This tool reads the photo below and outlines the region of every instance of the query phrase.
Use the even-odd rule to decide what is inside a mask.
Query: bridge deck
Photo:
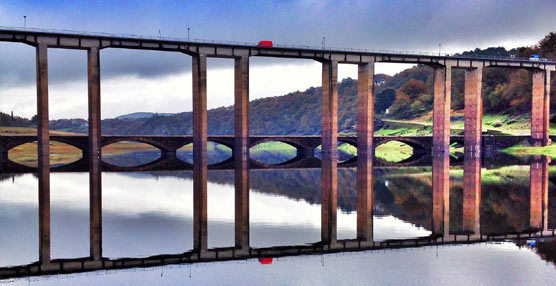
[[[468,68],[473,66],[473,62],[479,62],[486,66],[514,67],[519,68],[539,68],[552,70],[556,69],[556,62],[550,61],[532,61],[522,58],[506,58],[493,56],[483,57],[472,57],[420,52],[410,52],[341,48],[327,48],[276,44],[272,47],[260,47],[253,43],[226,42],[220,41],[190,41],[174,38],[151,37],[132,35],[120,35],[105,33],[96,33],[55,30],[34,29],[30,28],[25,29],[12,27],[0,27],[0,41],[20,42],[35,46],[42,42],[52,48],[87,49],[92,47],[103,48],[119,48],[148,50],[171,51],[192,54],[202,53],[210,57],[234,58],[240,56],[256,56],[271,57],[336,60],[340,63],[350,63],[357,64],[373,60],[377,62],[407,63],[441,65],[445,65],[449,62],[453,67]]]

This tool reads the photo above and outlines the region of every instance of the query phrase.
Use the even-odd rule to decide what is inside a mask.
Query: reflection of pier
[[[102,193],[98,160],[92,160],[90,176],[90,257],[50,260],[50,198],[43,195],[39,197],[39,237],[39,261],[26,265],[0,268],[0,279],[38,275],[43,275],[167,265],[172,264],[223,261],[265,257],[273,257],[318,254],[351,251],[373,250],[475,243],[511,239],[524,239],[556,236],[555,230],[549,229],[548,204],[548,168],[550,160],[545,157],[536,157],[530,164],[530,192],[529,227],[519,232],[507,233],[491,233],[480,228],[481,188],[480,180],[481,172],[481,161],[479,156],[466,156],[464,163],[463,231],[453,231],[449,229],[450,214],[454,212],[449,208],[450,186],[450,164],[448,154],[436,153],[432,161],[433,174],[432,235],[424,237],[378,241],[373,241],[373,220],[372,211],[374,203],[372,196],[372,160],[360,160],[358,168],[357,203],[357,239],[338,240],[336,236],[337,188],[337,177],[323,178],[322,209],[321,241],[312,244],[276,247],[252,248],[249,243],[249,167],[244,164],[248,160],[236,160],[235,177],[235,245],[231,247],[208,249],[206,185],[204,191],[200,187],[194,197],[194,243],[192,250],[181,253],[137,258],[108,259],[102,256]],[[323,161],[322,173],[334,170],[335,161],[331,158]],[[49,182],[49,175],[47,171],[39,178],[39,189],[43,188],[43,193]],[[206,184],[206,173],[196,173],[194,177]]]

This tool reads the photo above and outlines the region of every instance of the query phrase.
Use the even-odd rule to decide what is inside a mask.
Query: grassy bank
[[[483,114],[482,126],[483,132],[490,134],[495,134],[524,135],[530,134],[530,114],[524,114],[517,116],[513,116],[502,114]],[[375,134],[385,136],[389,135],[400,136],[421,136],[432,135],[432,112],[415,119],[407,120],[383,119],[384,125],[381,129],[376,131]],[[464,114],[460,111],[451,113],[451,134],[456,135],[463,134],[464,126]],[[550,133],[556,132],[556,126],[550,126]]]
[[[556,158],[556,144],[553,144],[548,146],[542,147],[536,147],[525,145],[518,145],[507,148],[502,151],[506,153],[513,155],[521,156],[540,155],[544,155],[552,158]]]

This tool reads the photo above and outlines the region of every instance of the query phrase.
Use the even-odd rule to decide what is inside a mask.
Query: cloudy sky
[[[151,35],[186,38],[189,26],[191,39],[205,39],[256,42],[260,40],[272,40],[276,43],[310,45],[319,46],[325,36],[326,46],[436,52],[442,43],[442,52],[450,53],[501,45],[509,48],[534,44],[548,32],[556,30],[556,2],[552,0],[543,1],[493,0],[460,1],[452,0],[363,1],[291,0],[277,1],[78,1],[44,1],[0,0],[0,26],[23,27],[23,15],[27,16],[27,27]],[[191,58],[185,54],[126,50],[106,49],[101,51],[102,118],[139,111],[168,112],[191,111]],[[50,118],[87,118],[86,55],[84,51],[60,50],[49,49]],[[36,113],[35,51],[32,47],[21,44],[0,43],[0,111],[29,117]],[[251,99],[279,95],[321,84],[320,64],[309,60],[295,60],[250,58],[250,95]],[[232,60],[208,59],[208,108],[233,104],[233,64]],[[378,63],[376,71],[393,74],[409,66]],[[356,66],[340,65],[339,78],[356,77]]]

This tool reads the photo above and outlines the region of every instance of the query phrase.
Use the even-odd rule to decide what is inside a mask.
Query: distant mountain
[[[129,120],[147,118],[149,118],[156,115],[161,116],[170,116],[175,114],[173,113],[163,113],[143,112],[136,112],[128,114],[124,115],[117,116],[116,119]]]
[[[321,120],[321,102],[322,92],[320,87],[312,87],[304,91],[293,92],[286,95],[259,99],[250,102],[250,129],[252,135],[286,135],[290,134],[305,135],[315,135],[320,134]],[[187,135],[192,134],[192,113],[188,112],[172,114],[138,112],[110,119],[102,120],[102,133],[109,135],[128,135],[132,134],[141,135]],[[355,128],[357,117],[356,107],[357,81],[350,78],[343,80],[339,85],[339,132],[355,132]],[[209,134],[232,135],[234,131],[234,113],[233,106],[229,106],[208,110],[207,114]],[[87,124],[86,120],[53,120],[50,125],[52,129],[83,133],[87,133]],[[375,76],[376,82],[376,91],[380,92],[390,76],[379,74]],[[374,108],[378,112],[383,112],[385,108],[379,109],[378,105]],[[381,101],[381,95],[377,93],[377,102]],[[378,119],[375,124],[377,128],[381,126]],[[388,103],[380,105],[387,107]]]

